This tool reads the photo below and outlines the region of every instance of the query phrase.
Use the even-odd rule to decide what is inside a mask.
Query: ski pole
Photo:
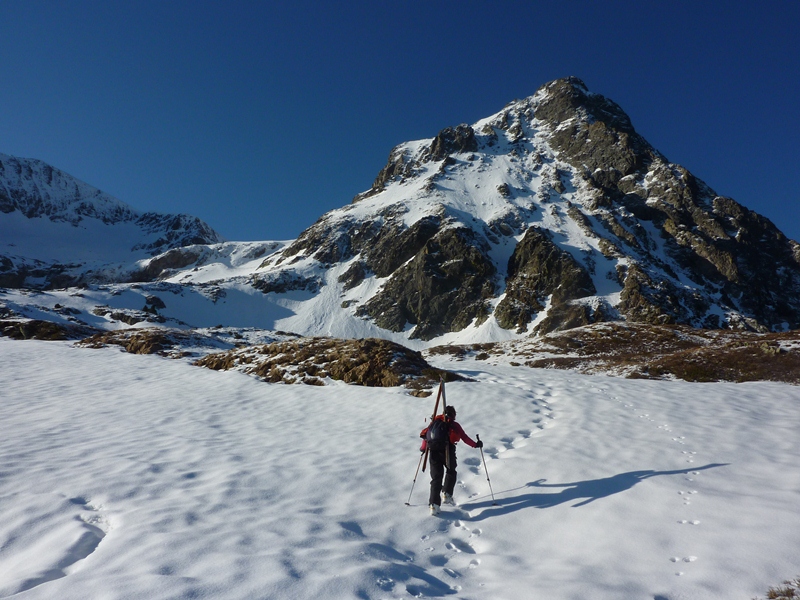
[[[427,454],[427,449],[426,452],[422,452],[419,459],[417,468],[412,484],[411,489],[408,500],[404,505],[410,506],[410,502],[413,491],[422,461],[423,455]]]
[[[487,482],[488,482],[493,501],[493,505],[497,505],[493,492],[488,472],[482,447],[481,446],[480,450],[483,463],[484,467],[487,477]],[[476,435],[477,440],[480,441],[479,435]]]

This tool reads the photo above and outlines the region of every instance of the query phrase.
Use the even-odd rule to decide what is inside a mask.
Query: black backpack
[[[450,424],[448,420],[442,419],[435,419],[428,428],[426,435],[426,439],[429,445],[436,447],[444,446],[449,441],[450,435]]]

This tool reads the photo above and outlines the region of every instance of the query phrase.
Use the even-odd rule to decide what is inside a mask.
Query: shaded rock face
[[[291,291],[308,291],[312,293],[318,292],[320,287],[320,281],[314,278],[301,276],[286,271],[275,273],[270,273],[263,275],[258,275],[251,278],[250,282],[253,287],[264,293],[275,293],[282,294]]]
[[[153,257],[172,248],[219,243],[224,240],[211,227],[198,218],[187,215],[172,215],[148,212],[139,216],[135,222],[146,233],[160,234],[158,238],[152,242],[135,245],[132,250],[144,249]]]
[[[0,287],[19,288],[54,289],[81,285],[87,279],[86,275],[80,272],[82,265],[73,263],[46,263],[42,261],[21,259],[17,257],[10,257],[0,256]]]
[[[569,301],[594,295],[596,290],[589,273],[567,252],[555,245],[547,231],[533,227],[527,231],[523,239],[516,247],[508,265],[506,294],[495,310],[495,315],[500,325],[507,329],[516,328],[522,332],[526,329],[533,315],[543,309],[547,298],[551,296],[553,307],[559,307],[561,312],[567,311],[564,307]],[[568,318],[565,314],[562,320],[572,321],[574,316]]]
[[[137,282],[153,281],[165,272],[183,268],[196,263],[202,254],[202,248],[190,247],[188,248],[174,248],[159,256],[149,261],[146,267],[132,276],[131,280]]]
[[[371,317],[380,327],[396,332],[403,331],[407,325],[414,325],[413,338],[428,340],[453,330],[463,329],[474,320],[482,321],[489,313],[487,302],[493,295],[495,267],[486,255],[488,248],[480,243],[470,229],[444,229],[429,239],[413,258],[394,271],[391,277],[381,290],[359,309],[359,314]]]

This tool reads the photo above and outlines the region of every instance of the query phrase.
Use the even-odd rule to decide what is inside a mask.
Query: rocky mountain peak
[[[545,84],[528,98],[512,102],[496,114],[472,124],[445,128],[432,138],[397,145],[370,189],[356,197],[353,205],[326,214],[285,250],[276,265],[321,263],[327,269],[344,269],[340,283],[349,298],[355,289],[371,290],[366,297],[347,302],[349,315],[369,319],[382,328],[425,340],[470,328],[495,327],[519,334],[550,331],[599,321],[621,319],[654,323],[764,330],[800,327],[800,270],[796,246],[768,220],[721,196],[683,167],[670,162],[637,133],[627,114],[613,101],[590,91],[580,79],[569,77]]]
[[[568,77],[553,81],[539,88],[532,98],[535,107],[534,112],[536,118],[555,127],[573,119],[586,120],[590,122],[600,121],[610,128],[623,133],[634,135],[635,131],[627,114],[614,102],[598,94],[591,93],[583,81],[575,77]]]

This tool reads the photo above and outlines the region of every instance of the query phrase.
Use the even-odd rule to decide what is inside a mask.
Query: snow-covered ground
[[[468,599],[747,600],[800,571],[800,388],[778,384],[703,384],[619,379],[440,358],[437,365],[459,370],[477,382],[448,384],[447,395],[468,435],[480,434],[496,503],[492,499],[479,452],[459,444],[458,507],[436,518],[427,511],[427,474],[420,473],[409,506],[405,506],[418,462],[418,437],[434,400],[413,398],[400,389],[361,388],[332,382],[326,387],[271,385],[239,373],[207,371],[179,360],[125,354],[116,349],[84,350],[59,342],[0,340],[0,597],[63,599],[246,599],[454,597]]]

